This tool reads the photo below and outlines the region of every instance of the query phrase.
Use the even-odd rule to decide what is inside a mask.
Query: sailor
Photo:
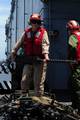
[[[71,20],[67,23],[67,27],[66,25],[68,33],[68,39],[69,53],[68,55],[69,59],[75,60],[74,59],[77,61],[77,64],[71,65],[72,73],[72,105],[74,108],[78,108],[80,111],[80,27],[79,23],[75,20]]]
[[[30,23],[31,27],[26,28],[21,37],[15,45],[14,48],[13,48],[11,53],[12,59],[14,59],[17,53],[21,46],[23,46],[25,56],[28,58],[31,58],[29,62],[28,60],[29,63],[25,64],[23,70],[21,84],[22,97],[23,95],[24,97],[29,90],[30,79],[29,79],[31,75],[31,73],[33,73],[32,76],[33,74],[32,78],[34,82],[34,88],[35,96],[42,96],[44,93],[44,85],[46,74],[47,66],[47,62],[49,59],[49,44],[50,46],[48,36],[46,29],[42,26],[42,20],[40,15],[36,13],[35,13],[31,15],[29,19],[29,25]],[[44,61],[41,63],[37,63],[33,62],[33,59],[38,57]]]

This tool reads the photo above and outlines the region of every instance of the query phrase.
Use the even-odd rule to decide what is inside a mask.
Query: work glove
[[[12,61],[14,61],[16,57],[16,52],[17,51],[13,50],[12,49],[11,56]]]
[[[47,62],[50,60],[50,59],[48,55],[49,54],[44,54],[44,60],[42,61]]]

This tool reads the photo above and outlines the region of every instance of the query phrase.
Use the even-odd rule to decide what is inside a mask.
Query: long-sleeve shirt
[[[73,34],[71,35],[70,36],[68,41],[69,47],[69,57],[68,55],[69,59],[75,59],[76,53],[76,49],[78,41],[75,35]]]

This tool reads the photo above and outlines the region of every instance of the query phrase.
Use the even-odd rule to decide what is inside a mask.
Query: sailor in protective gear
[[[69,37],[68,41],[69,49],[69,54],[68,55],[69,59],[73,59],[71,60],[75,59],[77,62],[77,64],[71,65],[72,73],[72,105],[74,108],[78,108],[80,111],[80,27],[79,23],[75,20],[70,20],[67,24],[68,35]]]
[[[20,39],[16,44],[12,50],[12,58],[14,58],[16,54],[20,47],[21,46],[23,45],[24,53],[27,58],[31,58],[32,59],[31,63],[28,64],[28,63],[24,65],[24,67],[22,75],[21,86],[22,92],[23,94],[27,92],[29,90],[30,78],[30,77],[32,73],[32,78],[34,82],[34,87],[35,95],[38,96],[42,96],[44,93],[44,84],[46,75],[47,63],[48,59],[49,61],[49,41],[47,32],[45,28],[41,26],[41,17],[40,15],[35,13],[31,15],[29,20],[31,27],[26,28]],[[34,58],[38,58],[37,57],[43,60],[44,62],[40,63],[36,62],[38,63],[32,62]]]

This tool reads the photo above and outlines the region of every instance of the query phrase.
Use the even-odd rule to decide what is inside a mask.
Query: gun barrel
[[[49,62],[55,62],[68,63],[73,63],[74,64],[78,62],[75,60],[63,59],[50,59]]]
[[[51,59],[47,61],[51,63],[57,62],[62,63],[66,63],[77,64],[79,62],[77,60],[73,60],[65,59]],[[37,58],[37,61],[42,62],[43,62],[43,59]]]

